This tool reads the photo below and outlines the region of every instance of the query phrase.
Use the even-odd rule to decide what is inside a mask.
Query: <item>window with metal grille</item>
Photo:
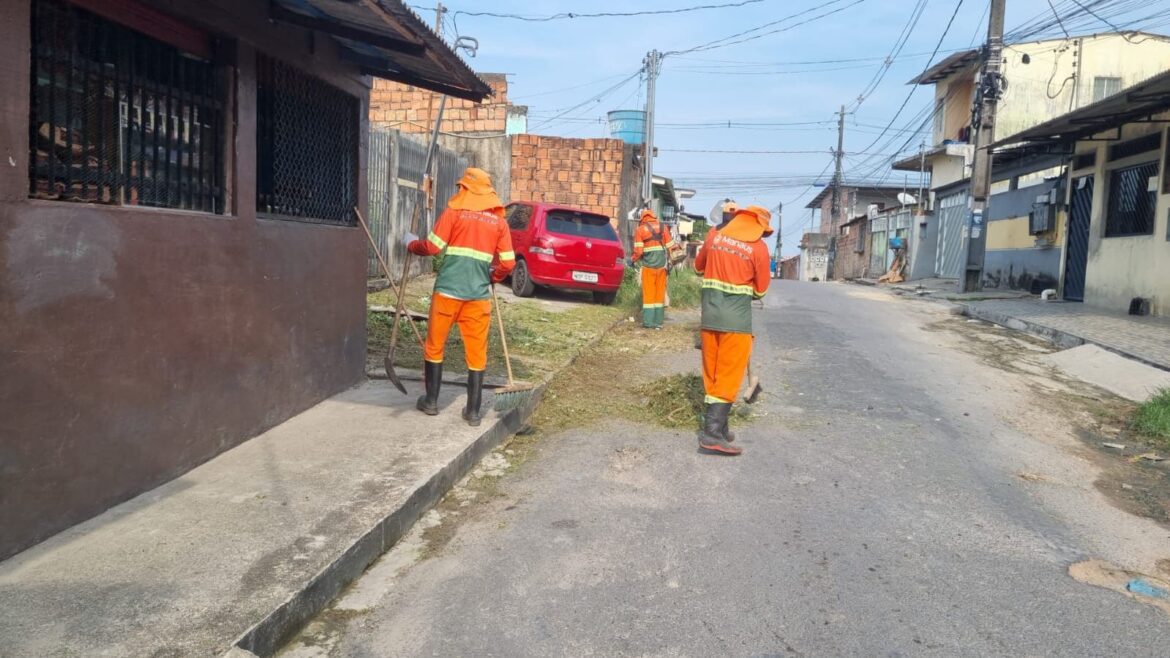
[[[31,197],[84,202],[188,209],[216,213],[223,212],[223,149],[222,136],[225,83],[214,63],[57,0],[35,0],[32,5],[32,54],[29,179]]]
[[[275,217],[311,222],[351,226],[356,224],[354,209],[357,204],[357,166],[360,105],[358,99],[320,80],[283,63],[260,55],[257,61],[258,89],[257,134],[257,210]]]
[[[1156,180],[1159,166],[1156,161],[1111,171],[1109,188],[1108,209],[1106,221],[1106,237],[1113,237],[1143,235],[1151,235],[1154,229],[1157,194]]]

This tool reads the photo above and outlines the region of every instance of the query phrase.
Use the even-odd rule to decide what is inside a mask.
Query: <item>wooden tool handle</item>
[[[402,277],[398,290],[398,296],[396,304],[390,344],[396,345],[399,322],[405,308],[405,291],[411,254],[408,249],[404,260]],[[383,258],[370,230],[359,209],[355,207],[355,213],[362,228],[366,235],[387,280],[392,283],[392,277],[387,264]],[[423,346],[423,340],[413,320],[408,315],[408,320],[419,344]]]
[[[508,385],[512,386],[514,382],[513,372],[505,332],[505,328],[502,316],[501,308],[495,290],[495,284],[489,284],[496,313],[502,348],[505,360],[508,381]]]

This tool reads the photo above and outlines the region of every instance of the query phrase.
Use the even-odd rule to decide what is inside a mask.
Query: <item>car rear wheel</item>
[[[593,299],[595,303],[605,305],[611,305],[615,302],[617,295],[617,291],[606,292],[602,291],[592,291]]]
[[[514,294],[520,297],[532,297],[535,291],[535,284],[532,280],[526,264],[523,260],[518,260],[512,274],[512,287]]]

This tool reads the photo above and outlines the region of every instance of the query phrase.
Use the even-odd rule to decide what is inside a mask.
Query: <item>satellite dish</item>
[[[917,203],[916,198],[912,195],[903,192],[898,194],[897,197],[898,201],[903,205],[913,205]]]

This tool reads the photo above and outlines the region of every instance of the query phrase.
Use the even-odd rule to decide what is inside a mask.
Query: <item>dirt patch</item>
[[[1068,430],[1084,447],[1080,454],[1101,470],[1094,486],[1115,506],[1127,512],[1152,519],[1170,528],[1170,460],[1159,462],[1145,460],[1141,456],[1164,447],[1157,438],[1138,432],[1131,422],[1138,405],[1067,375],[1038,358],[1058,350],[1051,344],[983,321],[950,318],[927,325],[924,329],[931,332],[946,332],[961,338],[958,346],[990,366],[1023,377],[1033,392],[1029,402],[1034,412],[1027,418],[1015,418],[1013,423],[1034,434],[1037,424],[1052,423]],[[1124,446],[1121,450],[1108,444]],[[1023,472],[1019,477],[1030,480]]]
[[[1156,607],[1170,616],[1170,599],[1157,595],[1146,595],[1141,592],[1170,592],[1170,584],[1158,578],[1130,571],[1101,560],[1090,560],[1070,565],[1068,572],[1071,577],[1080,582],[1115,591],[1142,603]]]
[[[526,427],[490,455],[479,468],[450,492],[437,507],[442,520],[424,533],[423,559],[437,554],[453,540],[461,524],[483,517],[486,513],[505,512],[523,503],[502,489],[501,479],[525,466],[542,448],[545,439],[569,429],[588,426],[606,419],[617,418],[675,429],[696,429],[703,400],[702,381],[695,371],[664,375],[654,364],[662,364],[673,355],[693,356],[696,371],[700,362],[692,343],[698,325],[696,312],[675,312],[661,331],[644,330],[635,322],[623,322],[612,329],[594,346],[580,355],[569,368],[554,376]],[[646,458],[640,450],[628,446],[611,455],[610,465],[615,474],[637,469]],[[740,424],[752,418],[742,411],[732,421]]]

